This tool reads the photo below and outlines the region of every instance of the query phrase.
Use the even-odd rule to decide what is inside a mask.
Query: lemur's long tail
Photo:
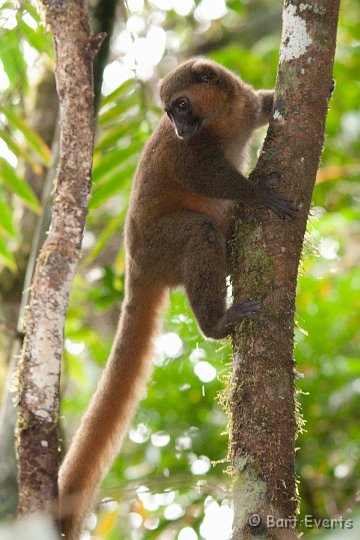
[[[63,531],[67,540],[77,540],[80,533],[83,521],[92,504],[98,485],[110,466],[119,449],[135,411],[143,388],[151,372],[150,356],[152,349],[152,339],[157,332],[161,310],[167,292],[159,287],[138,287],[128,290],[124,302],[117,332],[109,359],[88,409],[83,418],[59,472],[59,492],[60,514]]]

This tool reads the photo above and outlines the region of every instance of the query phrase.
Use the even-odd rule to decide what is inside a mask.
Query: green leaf
[[[94,209],[99,207],[104,202],[124,189],[124,184],[126,180],[130,180],[132,177],[136,168],[136,164],[132,163],[123,168],[121,171],[117,172],[113,175],[105,182],[98,187],[93,190],[93,193],[89,203],[89,208]]]
[[[41,9],[39,5],[37,3],[31,4],[31,0],[25,2],[23,6],[22,4],[23,9],[23,13],[21,14],[28,13],[29,13],[38,24],[39,26],[42,22],[44,24],[45,20],[44,13]]]
[[[143,141],[136,140],[125,148],[117,148],[110,152],[106,155],[102,157],[98,164],[94,166],[93,171],[92,178],[95,183],[100,180],[110,172],[119,167],[131,156],[133,156],[139,152],[143,145]]]
[[[123,223],[126,211],[126,207],[118,215],[112,218],[98,239],[94,247],[88,255],[86,259],[86,263],[89,264],[98,256],[107,243],[112,234],[116,231],[120,230]]]
[[[0,130],[0,138],[6,143],[9,148],[17,157],[21,157],[33,166],[37,171],[42,166],[35,160],[30,151],[24,146],[15,141],[7,129]]]
[[[5,185],[9,187],[17,196],[23,200],[27,207],[37,213],[41,213],[41,207],[39,202],[37,198],[25,180],[19,177],[13,168],[5,159],[0,157],[0,181]]]
[[[115,105],[99,116],[99,123],[103,126],[112,121],[119,119],[120,115],[130,110],[131,108],[136,107],[139,109],[139,97],[137,92],[134,92],[129,98],[116,105]]]
[[[48,36],[42,30],[41,32],[41,27],[34,29],[30,27],[19,17],[18,20],[18,26],[27,42],[35,49],[42,54],[48,51],[51,52],[51,42]]]
[[[5,242],[1,236],[0,237],[0,258],[3,262],[10,270],[15,271],[16,269],[16,263],[15,259],[13,255],[9,250]]]
[[[120,126],[116,126],[116,128],[111,130],[106,131],[105,136],[100,139],[96,144],[95,149],[95,154],[97,154],[104,150],[108,150],[109,148],[113,146],[123,137],[127,135],[132,136],[138,129],[138,125],[131,124],[127,123],[126,124],[122,123]]]
[[[108,95],[102,99],[101,106],[102,107],[115,101],[119,98],[123,97],[124,95],[132,90],[137,88],[138,84],[136,80],[133,78],[126,81]]]
[[[51,161],[51,152],[48,146],[43,140],[28,124],[25,120],[18,115],[11,109],[7,108],[2,110],[11,125],[22,133],[26,140],[28,144],[37,154],[44,165],[48,167]]]
[[[12,86],[17,87],[18,85],[22,88],[16,88],[19,90],[27,85],[26,68],[26,64],[23,57],[23,54],[20,48],[17,32],[14,29],[1,32],[0,47],[1,59],[6,73]]]
[[[0,231],[4,232],[8,235],[14,238],[16,237],[16,231],[13,220],[12,214],[10,210],[10,207],[8,203],[4,198],[4,194],[0,192]]]

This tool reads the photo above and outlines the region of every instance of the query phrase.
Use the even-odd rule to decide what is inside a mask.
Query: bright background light
[[[198,540],[198,536],[194,529],[190,527],[186,527],[180,530],[178,537],[178,540]]]
[[[201,457],[197,459],[192,463],[191,467],[191,471],[193,475],[202,475],[208,472],[211,467],[211,463],[209,458],[206,456],[199,456]]]
[[[181,338],[175,333],[171,332],[162,335],[158,337],[155,341],[155,349],[158,354],[163,355],[169,358],[177,358],[182,355],[183,349],[183,344]]]
[[[210,501],[206,504],[205,515],[204,519],[200,527],[200,534],[207,540],[225,540],[230,536],[232,527],[233,515],[232,509],[226,505],[220,505],[209,496]]]
[[[196,19],[200,21],[200,22],[219,19],[226,14],[227,10],[226,5],[224,0],[203,0],[199,5],[195,11],[195,15]]]
[[[209,382],[216,378],[217,372],[215,368],[212,365],[205,361],[201,361],[197,363],[196,363],[194,367],[194,371],[195,373],[202,382]]]

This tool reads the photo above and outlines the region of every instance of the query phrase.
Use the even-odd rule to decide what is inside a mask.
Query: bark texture
[[[47,12],[47,21],[53,34],[56,54],[56,82],[60,105],[60,157],[49,233],[40,253],[33,280],[31,297],[26,316],[26,333],[19,365],[19,410],[17,428],[17,446],[19,461],[19,512],[24,513],[47,509],[57,495],[59,383],[65,318],[72,281],[80,253],[81,243],[87,212],[91,173],[94,133],[93,79],[92,66],[94,46],[90,34],[87,9],[85,0],[49,0],[44,2]]]
[[[273,116],[262,152],[252,177],[261,177],[273,172],[280,173],[281,180],[277,188],[286,193],[298,209],[298,216],[294,222],[280,221],[268,211],[239,209],[233,246],[233,277],[235,298],[256,298],[262,301],[263,309],[257,320],[243,323],[234,339],[234,367],[229,396],[230,420],[230,456],[234,479],[234,502],[235,512],[232,539],[262,538],[287,539],[295,538],[297,499],[295,476],[295,441],[298,418],[295,403],[293,336],[297,272],[316,174],[323,145],[326,114],[333,84],[332,73],[339,5],[339,0],[319,0],[313,1],[287,0],[283,9],[283,26]]]

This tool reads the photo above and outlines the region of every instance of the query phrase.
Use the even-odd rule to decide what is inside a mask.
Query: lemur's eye
[[[185,97],[181,97],[176,101],[175,105],[178,110],[182,112],[187,111],[189,108],[190,104],[189,100]]]

